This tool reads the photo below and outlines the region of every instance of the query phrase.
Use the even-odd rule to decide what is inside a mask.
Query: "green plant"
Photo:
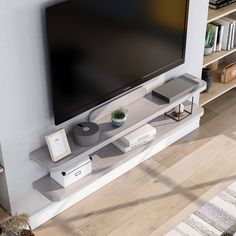
[[[125,117],[127,113],[122,107],[121,107],[117,109],[113,111],[112,110],[111,117],[113,119],[121,119],[125,118]]]
[[[215,33],[214,30],[215,30],[213,25],[209,24],[208,23],[207,28],[205,39],[205,47],[208,48],[213,46],[214,42]]]

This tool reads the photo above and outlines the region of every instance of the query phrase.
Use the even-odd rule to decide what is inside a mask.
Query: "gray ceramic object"
[[[99,141],[100,135],[100,129],[98,125],[92,122],[85,122],[77,125],[76,126],[74,129],[74,139],[75,143],[81,146],[90,146],[95,144]]]

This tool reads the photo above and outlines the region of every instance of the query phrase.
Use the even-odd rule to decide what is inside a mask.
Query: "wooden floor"
[[[56,217],[34,231],[37,236],[53,235],[62,236],[122,236],[139,236],[154,235],[159,236],[163,235],[207,201],[231,183],[236,180],[236,91],[232,90],[205,106],[205,114],[202,120],[200,128],[155,156],[101,189]]]

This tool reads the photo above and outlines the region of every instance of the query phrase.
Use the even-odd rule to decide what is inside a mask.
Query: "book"
[[[209,0],[209,3],[216,4],[218,4],[227,0]]]
[[[112,144],[116,147],[121,151],[124,153],[126,153],[135,149],[154,140],[155,136],[150,136],[150,137],[146,139],[131,146],[128,145],[122,142],[123,141],[119,139],[113,142]]]
[[[217,52],[222,50],[222,45],[224,30],[224,25],[221,24],[216,21],[213,22],[213,23],[218,26],[218,32],[217,37],[216,50]]]
[[[151,137],[155,135],[156,135],[156,129],[150,125],[148,124],[145,125],[137,129],[126,135],[119,139],[123,142],[123,143],[129,146],[135,145],[135,144],[143,141],[151,136]]]
[[[228,5],[228,0],[225,0],[225,1],[215,4],[209,3],[209,7],[213,9],[219,9]]]
[[[223,20],[227,21],[227,23],[228,21],[230,25],[228,35],[227,46],[227,50],[229,50],[233,48],[234,40],[235,24],[235,20],[231,18],[227,17],[223,17]]]
[[[221,51],[222,49],[222,44],[224,32],[224,25],[220,25],[219,28],[218,35],[217,50],[217,51]]]
[[[216,9],[214,10],[219,9],[226,6],[231,4],[235,2],[236,2],[236,0],[225,0],[220,2],[214,3],[210,2],[209,5],[209,7],[212,9]]]
[[[236,21],[233,19],[228,17],[224,17],[224,19],[230,22],[230,28],[229,43],[228,48],[231,49],[234,47],[235,35],[235,31]]]
[[[219,27],[217,41],[217,50],[215,51],[221,51],[222,49],[223,39],[225,32],[225,26],[221,21],[217,20],[213,22],[216,24],[218,24]]]
[[[224,29],[222,39],[222,44],[221,46],[222,50],[227,50],[228,46],[228,42],[230,27],[230,22],[222,18],[223,19],[219,19],[215,21],[218,24],[220,24],[224,26]]]

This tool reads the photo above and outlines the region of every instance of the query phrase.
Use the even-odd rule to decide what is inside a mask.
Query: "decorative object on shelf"
[[[74,132],[74,140],[77,145],[84,146],[90,146],[95,144],[99,141],[100,137],[100,130],[99,126],[95,123],[91,122],[82,122],[84,123],[77,124],[74,129],[73,134]]]
[[[180,121],[184,119],[193,113],[194,97],[192,97],[191,102],[190,111],[186,110],[184,105],[183,104],[179,104],[179,105],[168,112],[165,113],[165,115],[174,120],[179,122]]]
[[[203,68],[202,71],[202,78],[200,79],[204,80],[207,84],[207,86],[205,92],[208,92],[211,86],[213,81],[211,73],[211,70],[208,68]]]
[[[111,119],[112,123],[114,126],[118,127],[122,126],[125,122],[127,118],[128,114],[128,111],[125,109],[121,107],[117,109],[113,111],[112,111],[111,115]]]
[[[50,177],[53,179],[63,187],[65,188],[66,187],[74,183],[80,179],[86,176],[92,172],[92,158],[88,156],[89,157],[82,158],[77,164],[77,165],[70,169],[65,171],[51,172],[50,173]]]
[[[113,145],[117,147],[119,149],[124,153],[126,153],[135,149],[151,141],[155,138],[156,133],[156,129],[149,124],[147,124],[133,131],[121,138],[112,143],[114,144]]]
[[[46,139],[47,144],[52,161],[56,162],[69,155],[70,153],[71,155],[71,150],[68,142],[66,134],[64,129],[61,129],[56,132],[45,137]]]
[[[179,105],[175,107],[175,112],[176,116],[180,116],[184,114],[184,110],[185,108],[183,104],[179,104]]]
[[[234,79],[236,78],[236,63],[232,63],[224,67],[221,73],[221,82],[224,83],[228,83]]]
[[[157,89],[152,90],[152,95],[161,99],[166,102],[170,103],[175,101],[182,96],[193,90],[199,86],[199,82],[195,80],[189,78],[188,76],[183,75],[171,80],[156,88]]]
[[[29,215],[24,213],[25,214],[17,214],[9,218],[0,224],[0,235],[11,236],[34,236],[34,233],[33,233],[29,224]]]
[[[206,32],[205,41],[204,54],[205,56],[210,54],[214,51],[213,50],[215,35],[215,29],[213,25],[211,24],[207,24],[207,28]]]

